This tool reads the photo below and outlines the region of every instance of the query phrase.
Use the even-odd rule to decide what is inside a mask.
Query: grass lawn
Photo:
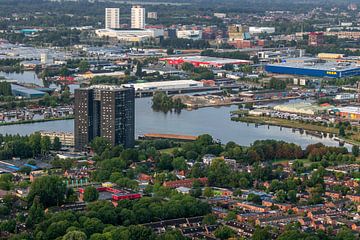
[[[160,150],[161,154],[165,154],[163,153],[168,154],[173,154],[173,151],[179,147],[176,147],[172,148],[164,149]]]

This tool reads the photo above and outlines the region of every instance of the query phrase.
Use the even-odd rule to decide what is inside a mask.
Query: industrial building
[[[264,33],[271,34],[275,33],[275,27],[258,27],[252,26],[254,27],[249,27],[249,33],[252,34],[257,34]]]
[[[298,75],[317,77],[340,78],[345,77],[360,76],[360,67],[353,63],[347,63],[325,62],[288,62],[285,60],[284,62],[277,64],[271,64],[265,65],[265,71],[269,73],[283,74]]]
[[[360,120],[360,107],[352,106],[348,106],[346,107],[342,107],[335,109],[333,109],[336,114],[344,118],[351,120]]]
[[[45,94],[45,92],[40,91],[33,89],[24,87],[19,85],[13,84],[11,84],[11,88],[13,96],[17,96],[27,98],[40,98],[44,96]]]
[[[164,36],[164,31],[165,30],[161,29],[151,28],[153,29],[135,29],[125,30],[103,29],[99,29],[95,30],[95,34],[100,38],[104,37],[115,38],[120,41],[127,42],[139,42],[149,40],[149,39]]]
[[[189,56],[187,57],[173,57],[161,58],[160,61],[164,61],[168,64],[173,65],[180,65],[186,62],[190,63],[196,67],[213,67],[220,68],[226,64],[240,65],[247,64],[251,64],[254,62],[247,60],[232,59],[226,58],[222,58],[203,56]]]
[[[330,106],[321,106],[317,105],[307,102],[302,102],[298,103],[294,103],[284,104],[274,106],[274,110],[278,111],[283,112],[298,114],[309,115],[313,115],[324,112],[325,112],[332,107]]]
[[[190,39],[194,40],[198,40],[202,39],[202,30],[177,30],[176,34],[177,36],[177,38]]]
[[[89,144],[94,138],[99,136],[108,139],[113,146],[120,144],[127,148],[135,146],[135,93],[134,88],[131,88],[122,86],[100,85],[95,85],[88,88],[75,89],[75,103],[74,107],[75,117],[75,124],[74,128],[75,136],[75,149],[79,151],[86,150]]]
[[[132,87],[137,91],[147,91],[166,90],[171,90],[182,89],[191,88],[202,87],[204,86],[202,82],[200,82],[192,80],[176,80],[174,81],[170,81],[152,82],[144,83],[128,84],[124,84],[125,87]]]

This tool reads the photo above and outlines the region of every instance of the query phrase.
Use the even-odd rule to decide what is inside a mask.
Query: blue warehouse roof
[[[41,97],[45,95],[45,93],[44,92],[29,88],[24,87],[19,85],[13,84],[11,84],[11,87],[13,95],[18,96],[29,97],[27,98],[36,97]]]
[[[264,67],[267,72],[283,74],[302,75],[318,77],[327,77],[336,78],[352,76],[356,76],[360,75],[360,66],[353,63],[346,63],[328,62],[318,63],[312,62],[308,63],[300,62],[285,62],[277,64],[269,64]]]

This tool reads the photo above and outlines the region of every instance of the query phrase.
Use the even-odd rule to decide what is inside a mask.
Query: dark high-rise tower
[[[130,88],[117,86],[100,85],[96,85],[88,88],[75,89],[75,149],[80,151],[85,149],[88,145],[95,137],[100,136],[109,140],[113,146],[120,144],[127,148],[134,146],[135,138],[135,92],[134,88]]]

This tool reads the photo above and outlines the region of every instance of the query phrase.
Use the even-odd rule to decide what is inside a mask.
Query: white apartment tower
[[[138,5],[136,5],[131,8],[131,28],[136,29],[144,29],[145,27],[145,9]]]
[[[105,11],[105,28],[108,29],[116,29],[120,28],[120,9],[118,8],[106,8]]]

